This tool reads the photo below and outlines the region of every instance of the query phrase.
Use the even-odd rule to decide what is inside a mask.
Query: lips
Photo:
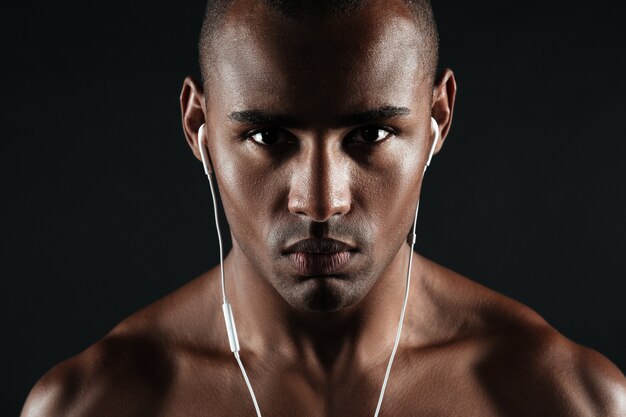
[[[284,250],[283,254],[297,252],[320,253],[327,253],[347,251],[354,251],[356,248],[338,240],[327,238],[320,239],[308,238],[299,241],[291,245]]]
[[[316,275],[329,275],[339,273],[350,261],[359,250],[343,242],[332,239],[304,239],[288,247],[283,254],[289,259],[300,274],[309,276]]]

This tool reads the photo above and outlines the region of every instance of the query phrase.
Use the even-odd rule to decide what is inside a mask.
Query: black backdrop
[[[188,149],[181,131],[178,98],[184,75],[196,73],[196,44],[203,8],[202,2],[27,2],[0,5],[1,41],[1,169],[2,173],[1,304],[3,390],[2,415],[17,415],[29,389],[48,368],[94,343],[124,317],[177,288],[218,261],[206,178]],[[623,210],[626,194],[626,128],[623,122],[626,66],[625,6],[618,2],[533,1],[513,2],[494,0],[475,2],[433,1],[442,37],[442,64],[454,68],[460,86],[452,133],[434,162],[424,184],[418,232],[418,252],[534,308],[567,337],[602,352],[624,370],[626,366],[625,269],[623,258],[626,237]]]

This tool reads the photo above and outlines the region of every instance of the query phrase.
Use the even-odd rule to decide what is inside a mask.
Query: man
[[[233,247],[224,262],[227,293],[235,314],[243,361],[263,416],[365,416],[374,414],[401,313],[413,220],[428,154],[437,129],[442,133],[434,151],[439,152],[450,129],[456,90],[453,71],[446,69],[437,74],[437,33],[428,2],[420,0],[320,1],[236,0],[209,3],[200,42],[202,83],[186,78],[181,95],[183,129],[194,155],[201,160],[198,129],[205,124],[206,149],[232,234]],[[626,416],[626,381],[618,369],[601,355],[568,341],[528,308],[415,254],[410,272],[412,278],[403,331],[381,410],[381,416]],[[186,286],[123,321],[100,342],[51,370],[34,388],[24,407],[23,416],[254,416],[255,411],[246,383],[230,350],[223,317],[219,268],[213,268]]]

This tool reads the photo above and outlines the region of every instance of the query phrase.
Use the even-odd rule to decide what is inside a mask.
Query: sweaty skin
[[[401,309],[410,248],[407,240],[422,182],[422,172],[433,136],[429,117],[436,118],[442,133],[437,153],[449,132],[456,92],[454,74],[447,68],[433,80],[424,74],[419,31],[403,1],[374,0],[350,17],[334,18],[312,13],[310,19],[291,20],[250,1],[234,1],[212,45],[212,61],[204,85],[185,78],[181,99],[184,132],[195,156],[199,159],[197,130],[206,121],[207,146],[234,244],[225,261],[226,285],[241,342],[241,355],[264,416],[360,417],[374,414]],[[415,253],[413,260],[410,296],[401,340],[381,411],[384,417],[480,416],[485,417],[626,416],[626,379],[603,355],[568,341],[533,311]],[[23,417],[76,416],[255,416],[252,401],[229,347],[222,314],[219,265],[178,290],[124,320],[102,340],[52,369],[35,385],[24,406]],[[288,246],[304,238],[333,238],[357,249],[350,262],[336,274],[303,276],[283,252]]]

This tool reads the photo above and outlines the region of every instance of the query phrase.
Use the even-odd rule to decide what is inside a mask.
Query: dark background
[[[0,266],[3,387],[0,415],[17,415],[29,389],[48,368],[92,344],[126,316],[171,291],[219,262],[207,183],[200,164],[190,154],[181,129],[178,99],[184,75],[197,73],[196,44],[204,2],[25,2],[1,5],[1,162],[2,209]],[[625,54],[624,3],[553,1],[508,2],[500,0],[474,2],[435,0],[434,6],[441,32],[443,65],[454,68],[460,86],[452,131],[441,153],[435,157],[424,185],[418,228],[418,252],[534,308],[567,337],[602,352],[622,369],[626,368],[625,267],[626,232],[622,214],[626,195]]]

